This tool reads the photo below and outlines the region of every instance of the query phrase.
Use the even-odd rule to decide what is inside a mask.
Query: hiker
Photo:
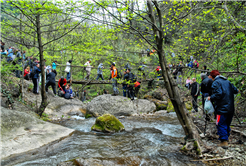
[[[194,110],[191,112],[195,113],[195,111],[198,112],[197,97],[198,99],[199,91],[199,85],[196,81],[196,78],[192,78],[191,89],[192,102],[193,108]]]
[[[183,66],[181,61],[178,65],[177,63],[177,84],[181,84],[182,82],[182,72]]]
[[[16,55],[16,64],[17,64],[15,72],[16,73],[16,77],[19,78],[20,78],[20,76],[21,70],[19,69],[21,66],[22,58],[21,51],[17,49],[16,52],[17,52]]]
[[[65,92],[65,87],[67,83],[67,81],[62,75],[58,82],[58,88],[64,92]]]
[[[117,96],[119,93],[119,91],[117,87],[117,77],[116,79],[117,75],[117,70],[115,66],[115,63],[112,63],[111,66],[110,70],[111,74],[112,84],[113,88],[113,92],[112,96]]]
[[[5,50],[5,51],[1,49],[1,59],[5,58],[7,54],[7,50]]]
[[[39,62],[38,64],[37,62],[33,69],[34,71],[33,70],[34,76],[32,77],[33,85],[34,83],[33,92],[35,94],[39,94],[39,73],[41,73],[41,69],[39,68],[40,66]]]
[[[46,67],[46,72],[48,75],[48,71],[47,73],[48,69],[50,74],[52,71],[52,64],[51,64]],[[55,70],[55,69],[54,68],[54,70]]]
[[[213,81],[210,77],[209,79],[208,77],[205,73],[201,73],[201,74],[200,76],[202,80],[201,84],[202,100],[203,109],[204,107],[205,99],[209,96],[213,95],[212,94],[212,88],[211,88]]]
[[[189,89],[190,89],[190,85],[192,81],[190,78],[191,77],[187,77],[186,83],[185,86],[186,87]]]
[[[67,84],[66,89],[65,87],[65,91],[64,98],[67,99],[73,99],[74,97],[73,96],[73,92],[70,84]]]
[[[134,100],[134,91],[133,86],[134,88],[134,82],[136,82],[136,78],[134,74],[130,72],[132,71],[131,70],[129,67],[126,71],[126,73],[124,77],[124,82],[125,80],[127,84],[128,98],[131,98],[131,100]]]
[[[86,91],[85,89],[82,93],[82,102],[86,101]]]
[[[67,75],[66,79],[69,80],[70,80],[71,76],[71,73],[70,72],[72,60],[69,60],[66,64],[65,73],[66,71]]]
[[[196,69],[195,72],[196,74],[197,72],[198,67],[199,69],[199,64],[197,60],[194,59],[193,63],[193,67]]]
[[[91,72],[91,68],[94,66],[90,66],[91,60],[89,60],[83,65],[87,67],[85,67],[86,72],[87,76],[86,74],[85,80],[88,79],[89,79]]]
[[[24,71],[24,79],[29,80],[30,80],[30,67],[28,65],[27,67]]]
[[[158,78],[160,78],[162,74],[161,71],[161,67],[159,66],[158,65],[156,69],[157,77]]]
[[[177,78],[178,69],[177,69],[175,64],[173,64],[173,72],[172,72],[174,79],[178,79]]]
[[[141,83],[141,82],[136,81],[134,84],[134,93],[135,97],[139,98],[138,94],[141,86],[140,87]]]
[[[52,64],[52,69],[56,70],[57,64],[56,65],[57,61],[55,60]]]
[[[1,39],[1,50],[4,51],[4,47],[5,43],[4,42],[3,43]]]
[[[173,67],[171,63],[168,63],[168,67],[170,71],[172,71],[172,67]]]
[[[104,88],[103,93],[103,94],[107,94],[107,92]]]
[[[98,75],[96,79],[97,81],[100,77],[103,81],[104,80],[103,75],[103,71],[101,70],[105,67],[103,67],[103,63],[100,63],[98,67],[97,73]]]
[[[56,81],[55,83],[56,79],[55,81],[56,73],[54,69],[52,69],[51,73],[48,69],[47,72],[46,82],[45,89],[48,94],[48,87],[51,86],[53,90],[54,95],[56,95]]]
[[[25,61],[26,58],[26,51],[23,51],[22,56]]]
[[[208,77],[210,75],[209,68],[208,70],[206,65],[204,65],[203,68],[203,70],[207,70],[206,72],[204,71],[201,73],[205,73]]]
[[[142,64],[141,62],[139,68],[138,66],[138,71],[140,72],[138,72],[140,76],[140,80],[143,76],[144,79],[146,79],[146,76],[144,71],[146,66],[143,61]]]
[[[14,56],[13,52],[13,48],[11,47],[9,47],[7,55],[8,59],[7,57],[7,62],[12,62],[13,60],[13,56]]]
[[[215,111],[216,117],[217,133],[219,136],[219,140],[222,142],[217,146],[221,146],[223,148],[228,148],[228,138],[230,135],[230,131],[231,131],[230,127],[231,123],[234,113],[235,110],[234,105],[234,94],[236,94],[240,91],[229,81],[228,81],[226,77],[221,76],[218,70],[212,70],[210,74],[212,78],[213,81],[212,86],[212,92],[213,94],[206,99],[211,100],[214,104]]]

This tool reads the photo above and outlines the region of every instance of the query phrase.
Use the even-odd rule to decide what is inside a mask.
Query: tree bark
[[[41,117],[47,105],[48,105],[46,92],[45,89],[45,76],[44,65],[43,48],[41,36],[42,31],[41,33],[40,20],[40,14],[37,14],[36,19],[37,36],[38,42],[38,46],[40,59],[41,73],[41,95],[42,99],[41,104],[38,110],[36,110],[38,115]]]
[[[153,1],[148,0],[147,3],[148,8],[149,12],[149,16],[153,24],[153,26],[152,26],[156,39],[156,44],[158,49],[157,51],[159,58],[159,62],[162,69],[162,75],[164,79],[165,85],[166,88],[172,103],[174,107],[174,109],[186,135],[186,139],[190,139],[196,141],[197,145],[197,149],[200,153],[201,151],[201,145],[203,145],[203,143],[197,130],[190,116],[189,115],[184,103],[181,99],[177,85],[173,78],[168,69],[163,47],[163,30],[162,26],[163,26],[162,18],[162,14],[157,1],[153,0]],[[152,2],[155,5],[158,16],[158,20],[160,25],[158,29],[155,27],[157,27],[155,17],[153,10]]]

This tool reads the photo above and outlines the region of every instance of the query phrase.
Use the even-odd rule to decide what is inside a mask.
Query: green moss
[[[174,108],[172,103],[171,100],[168,99],[168,103],[167,112],[174,112]]]
[[[194,141],[194,146],[196,149],[198,155],[202,154],[201,153],[201,151],[198,145],[198,142],[196,141]]]
[[[100,125],[96,124],[94,124],[91,128],[91,130],[100,131],[104,130],[103,129]]]
[[[108,114],[104,114],[104,115],[97,118],[95,123],[91,128],[92,130],[106,132],[118,132],[124,130],[124,126],[123,125],[115,116]]]
[[[181,149],[181,151],[187,151],[186,145],[184,145]]]
[[[86,114],[85,116],[86,120],[87,118],[91,118],[93,116],[90,114]]]

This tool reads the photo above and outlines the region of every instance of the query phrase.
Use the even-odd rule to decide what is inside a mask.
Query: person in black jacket
[[[49,70],[47,70],[48,75],[47,73],[46,83],[46,87],[45,85],[46,92],[48,92],[48,87],[51,86],[52,86],[53,92],[56,96],[56,81],[55,83],[56,72],[53,68],[51,73],[50,71],[49,73]]]
[[[213,81],[210,77],[209,79],[208,77],[205,73],[201,73],[200,78],[201,76],[202,81],[201,84],[202,100],[202,104],[204,109],[205,98],[212,95],[212,88],[211,88]]]
[[[199,85],[196,81],[196,78],[192,78],[191,88],[192,102],[193,108],[197,113],[198,111],[197,100],[199,93]],[[194,114],[194,111],[193,112]]]
[[[126,75],[125,73],[123,80],[124,79],[126,85],[127,83],[127,90],[128,98],[131,98],[131,100],[134,100],[134,89],[133,91],[134,83],[132,81],[134,75],[133,74],[132,72],[131,74],[131,70],[129,67],[126,71]]]

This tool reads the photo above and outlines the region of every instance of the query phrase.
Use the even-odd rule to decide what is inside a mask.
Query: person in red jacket
[[[137,81],[134,83],[134,93],[135,97],[136,97],[140,98],[138,97],[138,93],[139,91],[141,86],[140,85],[141,83]]]
[[[24,71],[24,79],[29,80],[30,80],[30,67],[28,66]]]
[[[58,86],[64,93],[65,91],[65,87],[67,83],[67,81],[62,75],[58,82]]]

